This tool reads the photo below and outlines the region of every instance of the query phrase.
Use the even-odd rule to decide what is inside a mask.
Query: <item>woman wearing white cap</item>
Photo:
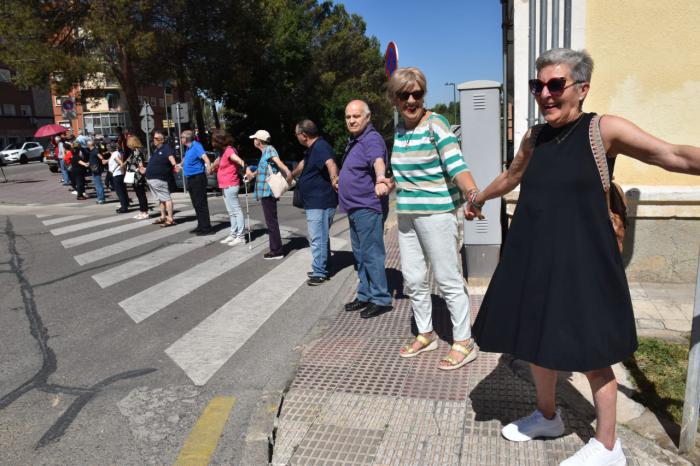
[[[254,198],[260,200],[263,210],[268,231],[270,251],[262,256],[267,260],[276,260],[284,258],[277,214],[277,201],[272,192],[268,182],[271,175],[280,171],[286,179],[290,171],[280,159],[276,150],[270,143],[271,137],[268,131],[259,130],[249,137],[253,140],[254,146],[263,152],[255,172],[246,167],[246,179],[257,176],[254,192]]]

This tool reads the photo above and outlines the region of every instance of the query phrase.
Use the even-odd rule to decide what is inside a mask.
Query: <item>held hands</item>
[[[383,176],[378,176],[376,181],[375,188],[375,194],[379,197],[385,196],[389,195],[394,188],[395,184],[392,178],[387,178]]]
[[[471,221],[477,218],[482,221],[485,217],[481,212],[485,201],[478,202],[479,193],[480,193],[478,189],[475,188],[468,191],[467,196],[467,202],[464,208],[465,220]]]

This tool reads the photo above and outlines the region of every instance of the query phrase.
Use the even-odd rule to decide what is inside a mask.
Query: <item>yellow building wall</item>
[[[586,100],[584,110],[603,114],[608,113],[627,118],[649,133],[669,142],[700,146],[700,0],[587,0],[585,43],[594,60],[594,69],[589,96]],[[628,157],[619,157],[616,163],[615,174],[617,182],[626,185],[679,185],[700,187],[700,177],[672,173],[642,163]]]

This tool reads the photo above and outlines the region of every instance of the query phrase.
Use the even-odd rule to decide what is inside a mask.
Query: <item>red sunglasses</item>
[[[566,77],[559,77],[557,78],[553,78],[545,82],[538,79],[532,79],[528,81],[530,92],[534,95],[540,95],[546,86],[552,96],[559,96],[563,93],[565,89],[576,84],[580,84],[587,81],[576,81],[566,86]]]

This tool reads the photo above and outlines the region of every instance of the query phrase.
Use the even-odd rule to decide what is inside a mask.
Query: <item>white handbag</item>
[[[268,179],[268,183],[273,194],[275,198],[280,198],[290,187],[285,179],[280,172],[272,173]]]
[[[135,180],[135,172],[131,171],[127,171],[124,176],[124,183],[127,184],[133,184]]]

